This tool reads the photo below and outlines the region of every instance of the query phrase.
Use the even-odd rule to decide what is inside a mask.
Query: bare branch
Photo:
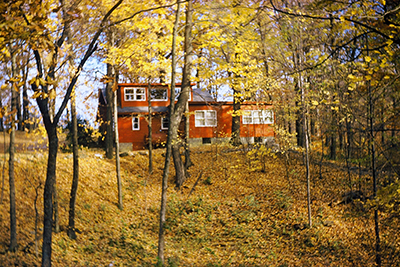
[[[320,20],[332,20],[340,21],[341,19],[340,17],[336,16],[323,17],[305,14],[298,14],[286,11],[279,9],[274,5],[273,0],[269,0],[272,6],[275,11],[286,15],[297,17],[301,17]],[[386,39],[391,40],[396,44],[400,44],[400,39],[393,38],[379,30],[369,25],[359,21],[349,18],[343,17],[344,20],[351,22],[371,31],[379,35],[380,35]]]

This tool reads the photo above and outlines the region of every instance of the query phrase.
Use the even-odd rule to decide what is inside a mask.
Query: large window
[[[152,101],[164,101],[168,100],[167,88],[151,88],[150,91],[150,96]]]
[[[161,130],[168,130],[169,126],[169,119],[168,117],[164,117],[162,118],[161,119]]]
[[[125,101],[144,101],[146,100],[145,93],[145,89],[143,88],[124,88],[124,97]]]
[[[242,117],[242,123],[245,124],[273,124],[274,120],[273,110],[246,110],[248,111],[244,111],[244,113]]]
[[[195,113],[195,127],[213,127],[217,125],[216,111],[212,110],[196,110]]]
[[[132,119],[132,130],[140,130],[140,120],[138,116],[134,116]]]

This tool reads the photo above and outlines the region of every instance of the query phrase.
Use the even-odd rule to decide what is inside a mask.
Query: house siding
[[[230,102],[221,102],[213,101],[211,97],[207,99],[205,93],[198,89],[195,96],[192,90],[192,99],[189,103],[189,139],[192,143],[201,144],[207,141],[212,143],[229,140],[231,135],[233,104]],[[119,84],[119,88],[117,93],[118,99],[118,126],[120,143],[129,148],[130,143],[133,150],[140,150],[146,147],[149,134],[148,129],[148,123],[146,118],[148,113],[148,94],[147,85],[141,84]],[[275,135],[272,124],[243,124],[243,116],[241,116],[240,137],[244,143],[252,143],[257,140],[263,142],[268,139],[274,138]],[[152,101],[152,121],[153,143],[158,144],[165,142],[167,139],[167,134],[168,130],[161,130],[161,118],[167,116],[168,107],[170,103],[168,94],[168,100]],[[196,110],[214,110],[216,113],[216,126],[196,126],[195,119],[195,114]],[[126,101],[124,96],[125,88],[141,88],[145,89],[145,95],[146,99],[142,101]],[[241,110],[249,110],[272,109],[272,105],[262,105],[255,103],[242,103]],[[105,118],[105,106],[104,99],[99,97],[99,118]],[[132,130],[132,116],[139,116],[139,122],[140,126],[138,130]],[[152,88],[169,88],[164,84],[152,84]],[[184,119],[180,126],[181,137],[185,128]],[[103,94],[100,92],[99,96]]]

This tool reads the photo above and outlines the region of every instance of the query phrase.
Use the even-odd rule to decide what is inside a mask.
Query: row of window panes
[[[140,130],[140,120],[138,116],[132,118],[132,130]],[[165,118],[161,118],[161,130],[168,130],[169,124],[169,118],[163,117]]]
[[[125,101],[145,101],[146,99],[146,93],[145,95],[146,89],[144,88],[124,88],[124,97]],[[154,88],[150,89],[150,97],[152,101],[165,101],[168,99],[167,90],[166,88]]]
[[[145,101],[146,99],[146,93],[145,95],[146,89],[144,88],[124,88],[124,97],[125,101]],[[167,88],[151,88],[150,91],[150,97],[152,101],[167,101],[168,97]],[[177,99],[181,91],[181,87],[177,87],[175,90],[176,95],[176,99]],[[189,101],[191,100],[190,93],[189,95]]]
[[[245,124],[273,124],[274,119],[272,110],[253,110],[251,111],[245,111],[245,114],[243,114],[242,123]],[[195,127],[213,127],[217,126],[217,120],[216,111],[212,110],[195,110]],[[132,122],[132,130],[140,130],[139,121],[139,117],[133,117]],[[161,130],[167,130],[169,126],[169,122],[168,118],[162,118],[161,125]]]
[[[242,117],[242,123],[245,124],[273,124],[274,120],[274,115],[272,110],[253,110],[249,111],[244,111],[244,113]]]

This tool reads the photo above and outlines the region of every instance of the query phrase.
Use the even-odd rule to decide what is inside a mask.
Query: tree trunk
[[[79,183],[79,154],[78,131],[78,127],[76,107],[76,91],[74,88],[71,94],[70,100],[71,110],[72,135],[73,157],[73,176],[70,194],[69,210],[68,219],[68,228],[67,233],[68,237],[74,240],[77,238],[75,228],[75,212],[77,192]],[[67,29],[67,42],[72,46],[71,33],[70,29]],[[68,14],[65,4],[65,0],[61,0],[62,7],[64,10],[64,14]],[[69,62],[72,67],[73,63],[73,51],[69,51],[70,55]]]
[[[232,91],[233,89],[233,111],[232,116],[231,137],[231,141],[232,145],[237,146],[241,145],[240,134],[240,116],[239,112],[241,108],[241,104],[242,100],[240,92],[237,87],[236,82],[235,83],[234,81]],[[237,74],[234,74],[236,80],[238,78]]]
[[[179,143],[174,143],[172,146],[172,153],[174,162],[175,170],[175,184],[177,189],[179,190],[181,186],[184,182],[186,179],[186,174],[185,167],[182,161],[181,155],[180,154],[180,150],[181,144]]]
[[[116,154],[116,171],[118,190],[118,208],[123,211],[123,203],[122,184],[120,166],[119,145],[119,139],[118,122],[117,101],[117,90],[115,90],[114,93],[114,116],[115,134]],[[115,80],[114,83],[117,83],[117,80]]]
[[[374,106],[372,94],[372,90],[369,80],[368,82],[368,95],[369,101],[368,105],[369,129],[370,141],[371,163],[373,183],[373,195],[374,199],[376,198],[378,189],[377,186],[376,160],[375,147],[374,125]],[[375,262],[378,267],[382,266],[380,238],[379,218],[378,207],[375,207],[374,211],[375,245]]]
[[[52,239],[53,209],[53,195],[54,185],[56,178],[56,163],[58,147],[58,138],[56,128],[56,124],[51,124],[46,126],[45,124],[49,142],[47,171],[44,190],[44,210],[43,233],[42,258],[42,267],[47,267],[51,266]],[[43,114],[44,118],[47,114]]]
[[[17,125],[16,129],[20,131],[22,130],[22,113],[21,106],[22,108],[21,98],[21,94],[22,93],[18,92],[16,94],[16,101],[17,119]]]
[[[56,178],[54,182],[53,200],[53,207],[54,211],[53,213],[54,217],[53,221],[54,225],[54,231],[55,233],[59,233],[60,232],[59,219],[59,211],[58,206],[59,208],[58,201],[58,196],[57,183]]]
[[[113,131],[113,99],[112,84],[107,82],[106,87],[106,100],[107,104],[106,117],[106,125],[105,144],[106,156],[109,160],[113,158],[113,144],[114,140]],[[112,77],[112,65],[108,63],[107,66],[107,77]]]
[[[304,119],[301,113],[302,112],[298,112],[298,116],[297,116],[295,124],[296,124],[296,133],[297,133],[296,137],[297,142],[297,146],[302,147],[304,147],[304,129],[302,125],[303,124],[302,122]]]
[[[73,137],[72,139],[73,151],[73,178],[72,182],[70,195],[69,212],[69,216],[68,229],[67,233],[70,239],[76,239],[75,224],[75,208],[79,179],[79,155],[78,132],[77,122],[76,105],[76,96],[74,91],[71,98],[71,117]]]
[[[27,91],[28,91],[27,84],[26,85],[27,81],[29,68],[29,56],[26,65],[26,71],[23,67],[23,81],[22,102],[22,130],[28,129],[29,130],[30,129],[30,125],[28,121],[29,117],[29,112],[28,108],[29,104],[29,99]]]
[[[23,126],[22,130],[28,129],[29,131],[31,128],[29,122],[28,123],[29,117],[29,99],[27,91],[28,91],[27,87],[24,83],[22,95],[23,97],[23,103],[22,116]]]
[[[15,122],[16,121],[12,120],[11,125],[10,139],[9,150],[9,178],[10,200],[10,245],[9,250],[14,252],[17,248],[17,236],[16,207],[16,203],[15,180],[14,172],[15,152]]]
[[[10,199],[10,242],[9,251],[16,251],[18,246],[17,241],[17,232],[16,227],[17,229],[16,214],[16,206],[15,177],[14,173],[15,151],[15,114],[12,114],[11,117],[10,129],[11,129],[10,135],[9,154],[9,177]],[[17,107],[17,102],[18,94],[14,87],[14,82],[11,85],[11,98],[12,96],[11,105],[11,109],[13,113]],[[16,53],[12,51],[12,76],[13,78],[17,76],[16,65]]]
[[[336,146],[337,148],[336,141],[336,137],[334,132],[330,132],[330,159],[336,159]],[[332,123],[331,127],[334,125]],[[335,122],[331,122],[333,123]]]
[[[310,178],[310,165],[309,138],[308,133],[307,114],[303,111],[303,128],[305,145],[305,149],[306,169],[307,189],[307,199],[308,217],[308,221],[310,229],[312,227],[311,206],[311,199]],[[305,106],[306,104],[304,98],[304,90],[302,87],[302,94],[303,110],[305,110],[307,110]]]
[[[42,185],[42,183],[40,181],[39,184],[36,188],[35,186],[35,198],[34,202],[35,218],[35,233],[34,237],[35,247],[35,253],[37,258],[38,258],[39,252],[38,246],[39,234],[39,214],[37,206],[37,202],[39,195],[39,189]]]
[[[148,171],[150,175],[153,173],[153,168],[152,149],[152,114],[151,97],[150,99],[151,93],[151,85],[149,80],[148,89],[148,132],[149,132],[148,136],[149,152],[149,171]]]
[[[184,141],[185,147],[185,167],[186,175],[188,175],[188,170],[193,164],[190,157],[190,147],[189,142],[190,126],[189,103],[188,105],[188,102],[186,106],[185,125],[185,143]]]
[[[164,264],[165,236],[166,209],[167,203],[167,194],[169,170],[171,161],[172,145],[173,140],[176,135],[179,125],[181,119],[177,120],[179,109],[175,110],[175,89],[176,67],[176,42],[178,30],[180,7],[181,3],[179,1],[177,4],[176,14],[173,31],[172,49],[171,78],[170,106],[169,115],[169,126],[167,139],[165,161],[163,173],[162,184],[159,231],[158,248],[158,260],[160,264]],[[190,70],[190,66],[187,66],[186,62],[189,52],[186,48],[186,43],[187,33],[191,27],[191,23],[188,24],[191,7],[192,5],[191,1],[188,1],[185,32],[185,63],[182,82],[181,93],[178,100],[178,104],[186,99],[187,103],[187,94],[183,94],[186,89],[187,83],[185,75],[188,75],[187,71]],[[188,86],[190,87],[190,81]]]
[[[1,116],[0,119],[0,131],[4,131],[4,127],[3,116]],[[0,100],[0,110],[3,110],[3,107],[2,100]]]

